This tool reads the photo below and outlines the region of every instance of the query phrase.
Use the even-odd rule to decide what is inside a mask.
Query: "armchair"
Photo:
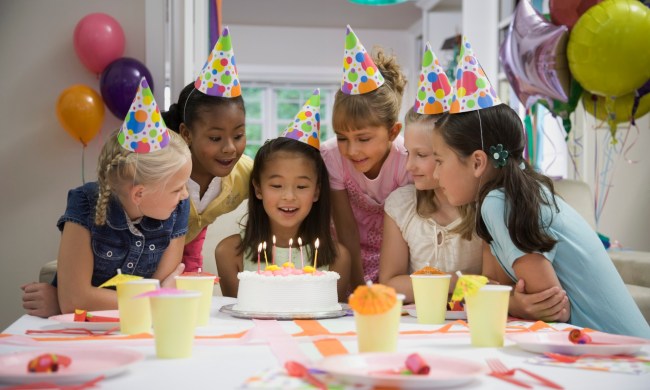
[[[608,253],[630,293],[647,321],[650,322],[650,252],[615,250],[610,249]],[[590,187],[586,183],[581,181],[564,179],[554,182],[556,193],[559,195],[581,215],[582,215],[595,231],[595,213],[593,208],[594,200]]]

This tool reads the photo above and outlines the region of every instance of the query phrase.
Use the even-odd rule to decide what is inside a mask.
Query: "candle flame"
[[[317,238],[315,242],[315,248],[318,249],[319,247],[319,239]]]
[[[265,240],[263,243],[263,248],[266,252],[267,246],[267,244]]]
[[[262,251],[263,247],[263,245],[261,242],[258,246],[258,253]]]
[[[293,244],[293,240],[291,237],[289,241],[289,246],[291,247]]]
[[[273,234],[272,239],[273,245],[277,244],[276,243],[276,236],[274,235]]]
[[[298,245],[301,246],[302,246],[302,240],[299,236],[298,238]]]

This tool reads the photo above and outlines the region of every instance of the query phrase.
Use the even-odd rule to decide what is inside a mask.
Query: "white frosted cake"
[[[334,311],[343,309],[338,302],[337,287],[337,280],[341,277],[338,273],[330,271],[316,271],[312,273],[307,273],[300,270],[280,270],[275,272],[267,271],[258,272],[246,271],[238,273],[239,284],[237,302],[233,309],[240,311],[266,313],[309,313]]]

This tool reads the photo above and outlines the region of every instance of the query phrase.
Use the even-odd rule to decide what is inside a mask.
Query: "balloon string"
[[[552,139],[552,137],[548,136],[547,135],[543,125],[545,119],[549,114],[550,116],[550,112],[547,111],[542,121],[541,122],[542,126],[540,126],[540,133],[544,135],[546,139],[550,144],[553,158],[552,159],[546,166],[544,170],[544,171],[548,171],[553,165],[557,159],[558,151],[558,149],[554,143]],[[557,122],[559,123],[558,130],[562,129],[561,122]],[[558,119],[560,118],[555,118]]]
[[[85,184],[85,152],[86,148],[85,144],[82,148],[81,163],[81,172],[82,184]]]
[[[628,130],[625,137],[623,144],[624,145],[626,144],[631,128],[635,128],[634,129],[636,132],[634,139],[631,143],[627,148],[625,148],[623,157],[628,164],[635,164],[639,162],[638,160],[633,160],[627,157],[627,155],[631,148],[636,145],[637,142],[640,135],[640,133],[638,127],[636,123],[632,123],[632,125]]]

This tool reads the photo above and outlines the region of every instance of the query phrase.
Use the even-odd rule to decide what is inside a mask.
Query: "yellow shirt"
[[[236,209],[244,200],[248,198],[249,182],[254,160],[243,154],[230,174],[222,179],[220,194],[209,204],[203,212],[199,214],[193,202],[190,202],[190,211],[188,227],[188,231],[185,238],[186,245],[196,238],[203,228],[211,224],[220,216]]]

